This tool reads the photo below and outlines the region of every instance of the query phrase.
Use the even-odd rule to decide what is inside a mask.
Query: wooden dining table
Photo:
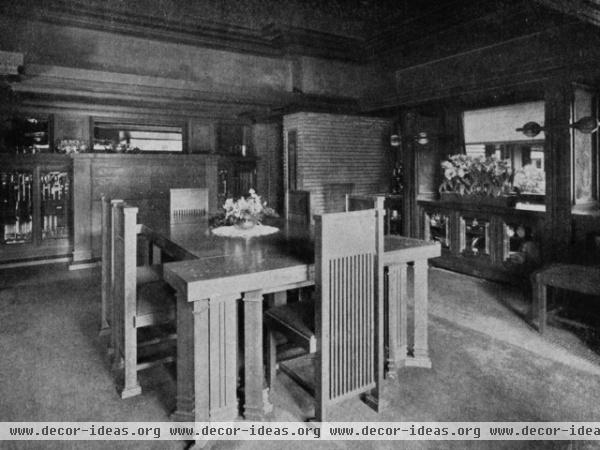
[[[248,420],[262,420],[270,408],[267,391],[264,386],[263,347],[263,299],[268,293],[283,299],[287,290],[314,285],[314,240],[310,228],[282,224],[279,233],[246,239],[214,236],[205,222],[169,225],[168,220],[145,220],[140,231],[151,244],[172,261],[164,264],[163,277],[177,292],[177,394],[174,421],[231,421],[240,417],[239,398],[243,398],[242,416]],[[401,366],[431,367],[428,351],[427,332],[427,259],[440,255],[440,244],[399,236],[386,236],[384,242],[384,265],[388,271],[387,363],[390,376]],[[407,339],[408,298],[414,298],[414,338]]]

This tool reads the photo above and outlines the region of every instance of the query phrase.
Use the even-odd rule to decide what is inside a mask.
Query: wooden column
[[[209,330],[208,343],[195,341],[195,349],[209,345],[209,360],[208,369],[210,380],[209,386],[204,386],[199,380],[207,370],[207,362],[197,359],[195,365],[196,391],[196,416],[195,421],[203,421],[202,415],[199,415],[198,408],[203,406],[202,402],[198,397],[200,388],[205,388],[210,394],[209,406],[210,404],[209,416],[211,421],[234,421],[238,415],[237,382],[237,349],[238,345],[237,324],[237,300],[240,296],[236,294],[230,294],[211,297],[209,301]],[[197,351],[194,357],[198,358],[203,357]]]
[[[388,363],[388,378],[394,378],[396,370],[401,367],[418,367],[431,368],[431,361],[429,357],[428,345],[428,263],[426,259],[415,261],[412,267],[406,263],[394,264],[388,267],[389,286],[388,299],[388,325],[389,329],[388,346],[389,350]],[[408,269],[413,268],[414,276],[413,290],[414,306],[414,346],[410,348],[408,342],[408,300],[409,296],[408,281]]]
[[[408,323],[407,316],[407,268],[405,264],[389,266],[388,271],[388,358],[388,377],[395,378],[397,369],[400,367],[407,354],[407,327]]]
[[[262,318],[263,312],[262,304],[263,300],[262,290],[260,290],[245,293],[243,297],[244,311],[244,353],[245,375],[244,386],[245,392],[244,416],[245,420],[259,421],[264,419],[264,415],[272,409],[270,403],[265,404],[265,398],[268,398],[267,391],[263,389],[264,385],[263,342],[263,322]]]
[[[546,174],[546,217],[544,239],[544,258],[545,262],[556,261],[563,261],[568,259],[570,241],[572,232],[571,213],[572,198],[571,187],[572,166],[571,159],[571,132],[568,126],[570,122],[573,93],[571,84],[563,80],[558,80],[547,83],[545,95],[545,145],[544,143]]]
[[[172,416],[174,421],[190,422],[194,421],[195,413],[194,409],[195,401],[195,384],[194,380],[195,362],[202,353],[206,362],[208,351],[208,300],[200,300],[192,303],[188,301],[186,292],[177,291],[177,382],[176,409]],[[198,384],[201,388],[198,395],[205,398],[199,403],[208,405],[208,368],[205,364],[202,380]],[[198,412],[199,417],[203,417],[203,421],[208,421],[208,406],[204,406]],[[194,341],[200,346],[196,355],[194,352]]]
[[[428,351],[428,264],[426,260],[423,260],[414,262],[414,334],[415,332],[414,340],[413,357],[410,365],[414,366],[431,368],[431,363]]]
[[[74,207],[73,212],[73,257],[72,266],[92,258],[92,241],[91,237],[92,221],[92,212],[91,195],[92,185],[91,164],[90,159],[85,158],[73,157],[73,203]]]

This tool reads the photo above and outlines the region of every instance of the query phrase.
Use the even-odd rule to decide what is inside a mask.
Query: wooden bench
[[[538,323],[538,329],[541,334],[545,332],[547,316],[547,287],[559,288],[589,295],[600,295],[600,267],[576,265],[572,264],[555,264],[542,269],[533,274],[532,280],[533,286],[533,294],[532,317],[533,321]]]

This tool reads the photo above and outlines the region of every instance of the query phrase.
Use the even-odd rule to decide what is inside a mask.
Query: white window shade
[[[522,133],[515,130],[522,127],[527,122],[536,122],[543,126],[544,122],[544,101],[532,102],[516,104],[506,106],[474,110],[464,112],[463,117],[465,144],[493,143],[508,142],[529,142],[533,139],[528,138]],[[543,140],[545,137],[543,132],[535,137],[535,140]]]

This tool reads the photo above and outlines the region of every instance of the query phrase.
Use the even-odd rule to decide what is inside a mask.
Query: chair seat
[[[136,284],[142,284],[156,282],[162,280],[162,265],[156,264],[158,265],[150,265],[138,266],[136,269]]]
[[[171,287],[166,283],[162,281],[154,281],[137,286],[137,309],[135,326],[138,328],[155,324],[162,323],[174,320],[176,301],[174,293]]]
[[[316,352],[316,340],[314,326],[314,302],[310,301],[292,303],[271,308],[265,312],[265,318],[273,329],[281,331],[296,344],[304,348],[307,352],[312,353]]]

